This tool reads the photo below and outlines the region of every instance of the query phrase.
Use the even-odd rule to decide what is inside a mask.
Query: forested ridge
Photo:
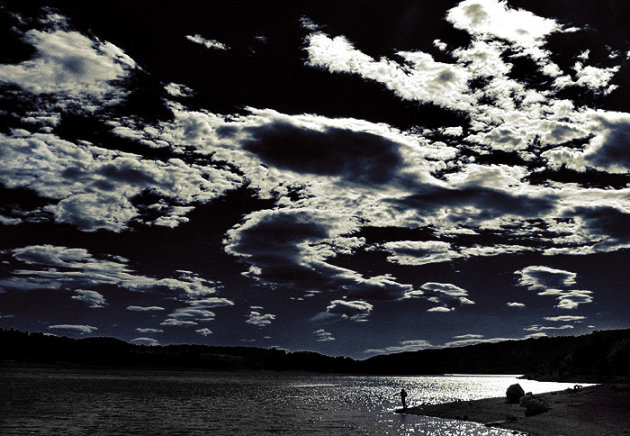
[[[377,356],[360,361],[346,357],[333,357],[307,351],[288,352],[278,348],[229,347],[198,345],[170,345],[154,346],[134,345],[114,338],[96,337],[77,339],[0,329],[0,361],[4,366],[21,365],[85,366],[158,369],[190,369],[215,371],[264,370],[325,372],[367,374],[405,374],[409,375],[459,373],[486,374],[524,374],[532,379],[569,380],[583,377],[592,380],[603,380],[630,375],[630,329],[601,331],[581,336],[550,337],[494,343],[484,343],[457,348],[434,349]]]

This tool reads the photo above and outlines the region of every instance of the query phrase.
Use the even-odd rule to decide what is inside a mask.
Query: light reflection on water
[[[332,434],[365,435],[509,435],[509,431],[487,428],[478,424],[393,413],[401,405],[398,393],[403,386],[408,393],[408,404],[413,405],[503,396],[508,385],[518,382],[524,389],[535,393],[562,389],[573,385],[516,380],[514,376],[449,376],[419,377],[302,375],[275,373],[220,374],[212,373],[154,373],[107,371],[4,370],[0,374],[0,434],[7,435],[131,435],[136,434],[171,435],[274,434],[328,435]]]

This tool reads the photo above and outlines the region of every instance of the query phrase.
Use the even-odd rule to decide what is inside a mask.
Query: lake
[[[482,376],[460,375],[438,376],[364,376],[291,374],[267,372],[233,373],[162,372],[111,370],[0,369],[0,435],[231,435],[235,434],[376,435],[509,435],[510,431],[487,428],[479,424],[393,413],[400,405],[399,391],[403,386],[408,393],[408,405],[413,405],[504,396],[508,385],[519,382],[526,391],[537,393],[564,389],[572,384],[519,380],[514,376]]]

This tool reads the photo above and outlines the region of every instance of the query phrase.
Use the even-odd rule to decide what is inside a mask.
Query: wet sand
[[[498,398],[411,407],[407,409],[406,413],[451,419],[468,420],[508,429],[513,429],[532,435],[555,435],[574,436],[578,435],[599,436],[609,436],[630,435],[630,385],[625,384],[613,385],[603,385],[587,387],[577,390],[555,392],[536,395],[535,397],[544,399],[551,407],[548,411],[538,415],[525,417],[525,408],[515,404],[508,404],[504,398]]]

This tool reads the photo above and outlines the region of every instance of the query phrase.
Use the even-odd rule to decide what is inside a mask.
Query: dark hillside
[[[376,374],[432,374],[455,373],[498,374],[526,374],[529,378],[559,380],[575,380],[581,378],[592,380],[603,380],[630,375],[630,330],[598,331],[588,335],[533,339],[479,344],[465,347],[430,350],[376,356],[360,362],[346,357],[332,357],[312,352],[288,352],[284,350],[247,347],[222,347],[199,345],[176,345],[154,346],[133,345],[113,338],[95,338],[75,339],[9,330],[0,330],[0,360],[6,365],[21,363],[40,365],[97,366],[158,369],[196,369],[220,371],[255,370],[301,371]]]

